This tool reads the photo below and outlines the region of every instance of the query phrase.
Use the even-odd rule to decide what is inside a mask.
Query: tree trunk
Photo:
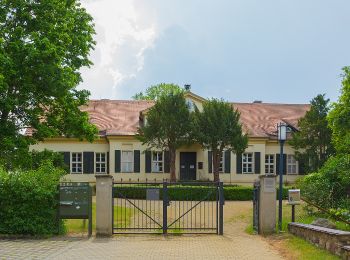
[[[176,150],[175,148],[171,148],[169,149],[170,159],[170,181],[172,182],[176,182],[176,175],[175,173],[176,169],[175,165],[176,161]]]
[[[213,150],[213,170],[214,178],[214,182],[219,182],[220,180],[219,172],[220,160],[220,151],[216,150]]]

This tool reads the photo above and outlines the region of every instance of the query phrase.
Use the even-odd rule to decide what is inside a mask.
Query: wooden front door
[[[196,180],[196,152],[180,152],[180,180]]]

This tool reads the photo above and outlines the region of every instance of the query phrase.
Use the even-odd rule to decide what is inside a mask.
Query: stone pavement
[[[77,238],[61,237],[42,240],[0,240],[0,259],[117,259],[216,259],[283,259],[268,244],[262,237],[255,235],[248,235],[243,231],[247,224],[239,220],[244,218],[241,214],[242,207],[248,209],[252,206],[247,202],[227,202],[225,208],[225,215],[224,236],[210,235],[193,235],[169,236],[165,237],[161,235],[120,235],[109,238]]]

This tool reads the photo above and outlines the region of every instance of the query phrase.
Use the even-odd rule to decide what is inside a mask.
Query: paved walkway
[[[115,236],[112,238],[93,238],[89,239],[79,238],[56,238],[44,240],[0,240],[0,259],[117,259],[213,259],[217,258],[222,259],[282,259],[277,252],[272,249],[264,239],[256,235],[249,235],[244,232],[246,225],[242,220],[247,218],[243,215],[251,208],[251,204],[247,202],[227,202],[225,206],[225,215],[224,236],[210,235],[192,235],[170,236],[165,237],[161,235],[131,235]]]

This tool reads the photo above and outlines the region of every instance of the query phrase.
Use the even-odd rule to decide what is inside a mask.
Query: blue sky
[[[278,103],[307,103],[319,93],[325,93],[332,101],[336,101],[341,87],[341,68],[350,64],[350,35],[349,31],[350,19],[350,1],[346,0],[263,0],[172,0],[83,0],[83,4],[95,19],[97,47],[90,55],[95,66],[82,70],[84,82],[79,86],[90,90],[93,98],[128,99],[135,93],[141,91],[154,84],[166,82],[180,85],[191,84],[193,92],[204,97],[215,97],[237,102],[251,102],[255,100]]]

